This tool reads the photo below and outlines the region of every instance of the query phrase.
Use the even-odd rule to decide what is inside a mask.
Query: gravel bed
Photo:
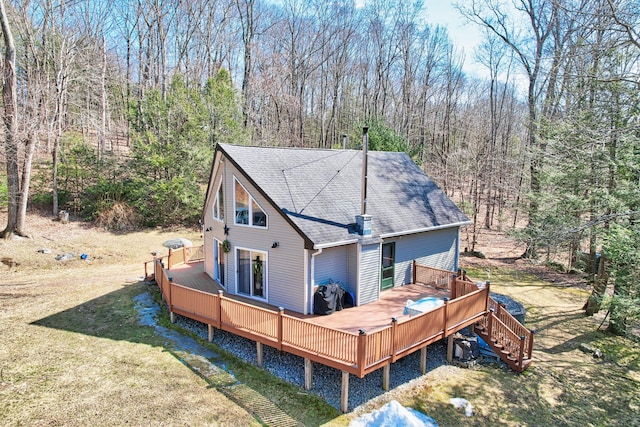
[[[270,373],[290,383],[304,388],[304,365],[303,358],[287,353],[280,353],[277,349],[264,345],[263,350],[263,368]],[[307,392],[316,394],[333,407],[340,409],[342,371],[315,362],[313,373],[313,388]],[[382,368],[361,378],[350,374],[349,383],[349,408],[355,408],[385,393],[382,387]],[[248,363],[257,365],[256,345],[254,341],[221,330],[215,329],[213,343]],[[420,352],[418,351],[391,364],[390,375],[390,390],[402,385],[421,376],[419,358]],[[432,370],[446,363],[446,345],[442,342],[438,342],[429,346],[427,352],[427,372]],[[181,326],[195,333],[203,339],[208,339],[207,325],[176,314],[176,322]]]

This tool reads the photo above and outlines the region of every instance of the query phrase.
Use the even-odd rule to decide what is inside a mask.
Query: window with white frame
[[[237,179],[234,179],[234,187],[235,185],[234,198],[235,215],[234,222],[235,224],[266,228],[267,226],[267,216],[264,211]]]
[[[223,187],[222,182],[219,185],[217,193],[213,203],[213,217],[221,221],[224,221],[224,200]]]
[[[267,253],[265,252],[238,248],[236,251],[237,273],[237,293],[245,295],[260,298],[266,298],[267,276]]]
[[[225,253],[223,247],[223,243],[215,238],[214,240],[214,279],[217,280],[220,285],[224,287],[225,285]]]

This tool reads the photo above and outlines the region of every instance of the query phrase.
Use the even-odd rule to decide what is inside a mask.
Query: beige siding
[[[224,234],[222,231],[223,223],[213,218],[213,211],[212,207],[221,177],[220,169],[222,165],[219,161],[222,154],[217,153],[214,162],[214,170],[212,176],[212,181],[209,185],[209,191],[215,193],[208,195],[203,213],[204,217],[203,220],[204,241],[205,260],[204,264],[206,273],[214,279],[214,271],[213,248],[214,237],[218,238],[220,241],[224,240]],[[204,231],[209,229],[212,231]]]
[[[213,194],[205,209],[205,228],[212,227],[211,231],[205,233],[206,254],[207,258],[205,262],[207,274],[213,276],[213,237],[221,240],[228,239],[231,244],[231,251],[227,254],[225,263],[227,283],[226,292],[236,293],[236,282],[237,278],[235,260],[236,247],[260,251],[268,253],[267,278],[267,303],[298,312],[304,312],[305,305],[304,272],[304,240],[286,221],[229,161],[223,160],[214,176],[210,191],[216,192],[220,178],[224,180],[224,199],[225,221],[229,231],[228,237],[224,233],[224,223],[213,218],[212,203],[215,198]],[[268,228],[243,226],[234,224],[233,210],[234,206],[234,177],[241,183],[268,216]],[[272,248],[274,241],[279,243],[278,248]]]
[[[315,285],[325,284],[330,281],[339,282],[346,286],[348,282],[347,246],[338,246],[340,247],[327,248],[319,255],[315,257],[314,282]]]

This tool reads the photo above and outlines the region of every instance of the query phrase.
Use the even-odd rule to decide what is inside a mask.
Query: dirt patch
[[[479,241],[475,248],[477,252],[482,253],[486,258],[481,258],[468,253],[461,253],[460,264],[462,268],[484,269],[488,271],[492,269],[512,269],[524,273],[533,275],[548,283],[583,289],[589,289],[587,278],[584,274],[573,274],[560,272],[549,267],[540,261],[522,258],[525,249],[524,245],[519,244],[512,238],[496,230],[482,229],[479,233]]]

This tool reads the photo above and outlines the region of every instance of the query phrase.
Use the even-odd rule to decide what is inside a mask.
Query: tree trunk
[[[5,142],[8,196],[8,211],[6,228],[0,233],[0,237],[9,238],[14,234],[18,233],[18,208],[20,196],[19,168],[18,161],[17,110],[17,97],[16,93],[17,81],[15,69],[16,55],[14,41],[5,9],[4,0],[0,0],[0,22],[2,29],[5,46],[4,77],[3,93],[5,132]]]
[[[26,229],[26,215],[29,192],[32,167],[32,162],[36,146],[35,136],[32,132],[28,137],[25,148],[24,159],[22,170],[20,198],[19,197],[17,222],[16,227],[17,233],[23,236],[27,236]]]

